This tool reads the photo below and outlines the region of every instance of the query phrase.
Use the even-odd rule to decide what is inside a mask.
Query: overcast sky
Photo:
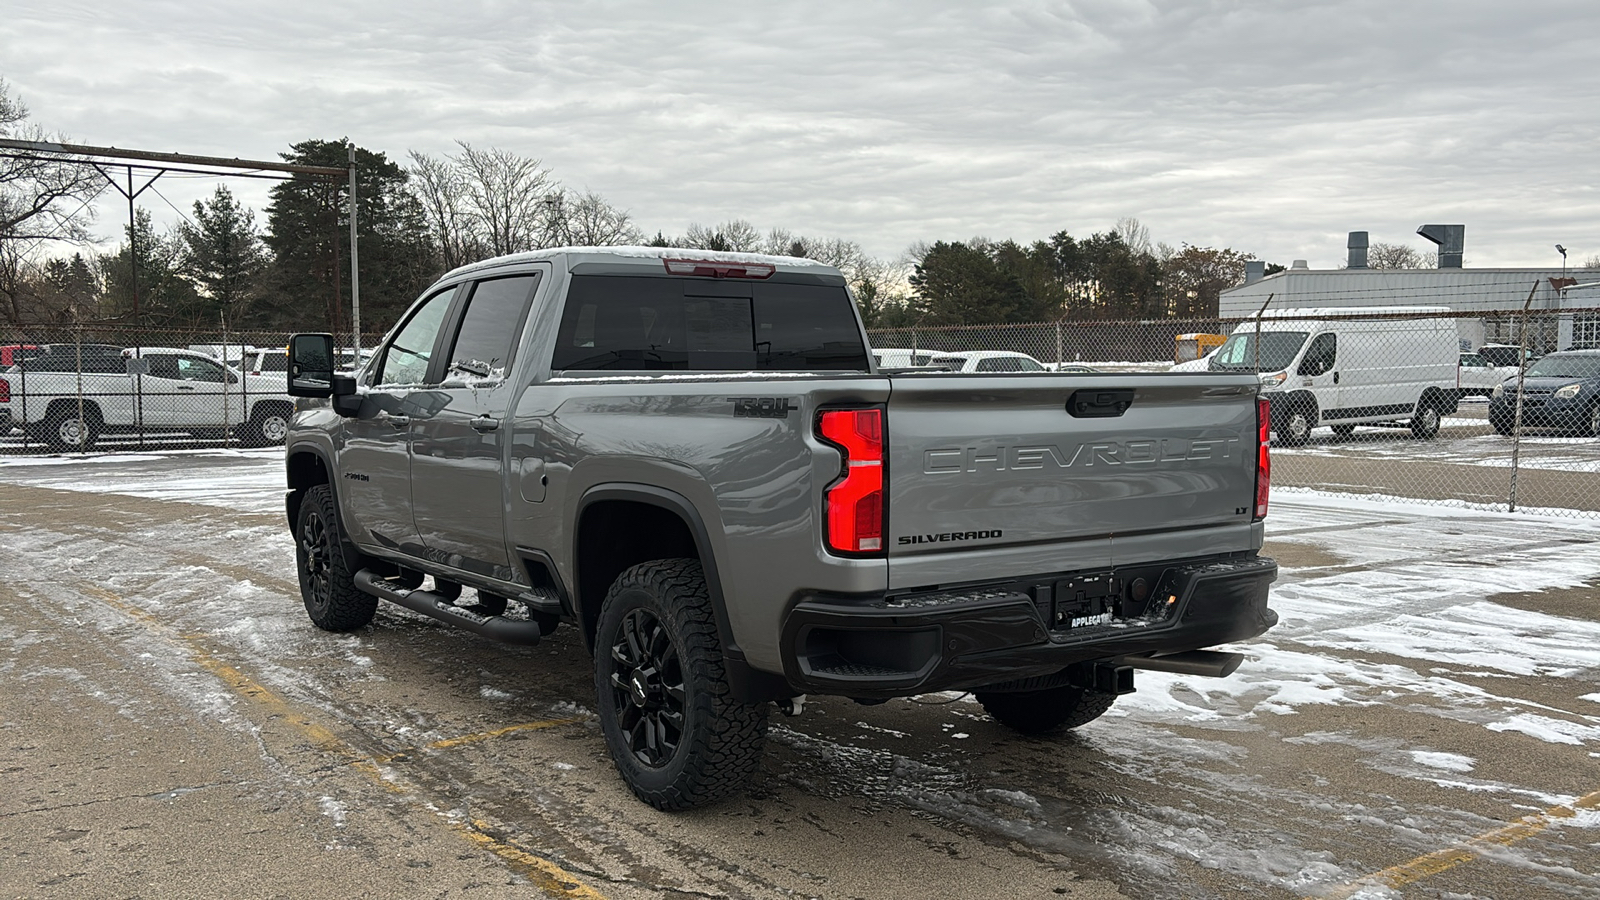
[[[855,240],[879,257],[897,258],[914,241],[1084,236],[1137,216],[1156,241],[1234,248],[1282,264],[1304,257],[1314,268],[1340,265],[1348,230],[1432,251],[1414,230],[1423,223],[1465,223],[1467,266],[1559,265],[1555,243],[1567,245],[1574,262],[1600,253],[1600,2],[1226,2],[1222,0],[1049,2],[555,3],[517,2],[215,3],[6,0],[0,20],[0,74],[31,108],[35,122],[85,144],[273,160],[294,141],[346,137],[403,162],[408,150],[449,153],[457,140],[540,158],[565,185],[600,192],[651,234],[742,217],[760,228]],[[183,209],[216,181],[163,179],[156,188]],[[264,207],[265,183],[231,181],[235,194]],[[176,217],[159,196],[140,198],[163,223]],[[98,228],[120,238],[115,206]]]

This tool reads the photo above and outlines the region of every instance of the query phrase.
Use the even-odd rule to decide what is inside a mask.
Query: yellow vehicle
[[[1201,358],[1226,341],[1225,335],[1205,333],[1187,333],[1176,336],[1176,347],[1174,359],[1174,363],[1181,363]]]

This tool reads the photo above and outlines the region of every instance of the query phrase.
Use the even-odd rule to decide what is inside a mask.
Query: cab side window
[[[1337,339],[1334,333],[1323,333],[1315,338],[1305,354],[1297,373],[1304,376],[1315,376],[1324,374],[1333,369],[1336,362],[1337,352]]]
[[[447,379],[465,377],[488,378],[505,378],[538,275],[525,275],[483,281],[476,285],[467,304],[449,356]]]
[[[144,357],[147,364],[146,374],[150,377],[178,380],[180,376],[177,361],[174,356],[166,354],[155,354]]]
[[[221,365],[213,361],[183,356],[172,357],[176,362],[177,377],[184,381],[201,382],[224,383],[231,380],[227,375]]]
[[[433,295],[425,301],[397,333],[386,349],[377,380],[377,384],[419,384],[425,380],[432,358],[435,345],[456,288],[452,287]]]

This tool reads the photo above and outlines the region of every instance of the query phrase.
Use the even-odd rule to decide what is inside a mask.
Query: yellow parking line
[[[570,873],[553,863],[485,833],[491,826],[480,820],[473,820],[469,823],[451,822],[451,829],[506,861],[549,896],[585,900],[604,900],[603,895],[583,884]]]
[[[385,776],[380,768],[386,758],[368,758],[324,726],[297,712],[290,704],[233,667],[221,661],[202,645],[203,635],[176,634],[187,647],[194,661],[229,687],[236,694],[264,709],[268,715],[292,726],[322,752],[346,758],[350,765],[389,791],[403,795],[411,792]],[[465,823],[445,818],[451,830],[507,862],[548,896],[578,900],[604,900],[604,896],[581,882],[578,877],[551,862],[486,833],[491,827],[480,819]],[[441,741],[427,746],[440,749],[484,740],[512,732],[552,727],[584,720],[585,716],[529,723]],[[103,600],[106,604],[149,626],[168,632],[170,628],[155,615],[104,589],[88,585],[86,590]]]
[[[1574,818],[1579,810],[1600,810],[1600,790],[1579,798],[1571,806],[1559,805],[1525,817],[1489,832],[1463,841],[1461,846],[1433,852],[1371,874],[1306,900],[1344,900],[1365,887],[1378,886],[1398,889],[1472,861],[1480,856],[1480,851],[1496,846],[1509,846],[1544,831],[1558,820]]]

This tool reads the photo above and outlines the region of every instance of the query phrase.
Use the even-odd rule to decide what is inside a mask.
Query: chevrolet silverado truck
[[[260,446],[283,443],[293,408],[282,377],[244,374],[231,370],[215,357],[187,350],[161,347],[119,348],[106,345],[55,345],[0,373],[0,422],[7,418],[33,439],[58,451],[88,451],[105,434],[180,432],[203,435],[236,432],[244,443]]]
[[[652,248],[564,248],[492,259],[450,272],[424,294],[356,373],[335,371],[331,335],[297,335],[290,341],[289,391],[301,399],[286,442],[287,502],[304,605],[315,626],[337,632],[368,626],[381,599],[496,640],[529,645],[568,622],[591,652],[601,729],[618,771],[639,799],[669,811],[728,796],[757,768],[771,706],[793,715],[806,695],[836,695],[869,704],[933,691],[970,692],[998,722],[1035,734],[1079,726],[1103,714],[1143,668],[1222,677],[1243,657],[1206,648],[1260,635],[1278,620],[1266,601],[1277,564],[1259,555],[1268,500],[1270,426],[1255,374],[878,373],[846,281],[835,268],[796,258]]]

